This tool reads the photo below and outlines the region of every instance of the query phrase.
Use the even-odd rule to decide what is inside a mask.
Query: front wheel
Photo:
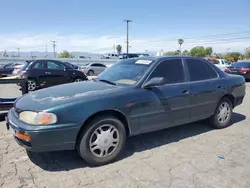
[[[96,166],[103,165],[107,164],[114,161],[119,155],[123,149],[126,141],[126,133],[125,128],[123,124],[120,120],[115,117],[111,116],[104,116],[93,119],[87,126],[86,130],[81,133],[78,140],[77,146],[77,150],[79,154],[88,164]]]
[[[214,115],[210,118],[210,122],[213,127],[219,129],[228,127],[230,124],[230,123],[232,116],[232,109],[233,109],[231,100],[228,98],[223,98],[218,104]]]

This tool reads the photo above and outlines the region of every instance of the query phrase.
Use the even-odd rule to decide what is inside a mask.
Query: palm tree
[[[122,46],[121,45],[117,45],[116,48],[118,54],[120,55],[122,50]]]
[[[180,46],[180,55],[181,53],[181,46],[184,42],[184,40],[182,39],[178,39],[178,42]]]

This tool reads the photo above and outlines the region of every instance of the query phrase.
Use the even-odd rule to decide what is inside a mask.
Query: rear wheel
[[[77,146],[77,150],[79,154],[85,161],[91,165],[97,166],[107,164],[114,161],[119,155],[123,149],[125,144],[126,138],[126,133],[125,128],[123,124],[120,120],[115,117],[111,116],[103,116],[94,119],[88,124],[86,130],[81,133],[78,139]]]
[[[33,91],[37,89],[37,82],[36,81],[32,79],[28,79],[28,91]]]
[[[229,98],[225,97],[226,98],[222,98],[222,99],[218,104],[214,115],[210,118],[210,122],[213,127],[219,129],[228,127],[230,124],[232,116],[232,109],[233,109],[231,100]]]
[[[81,78],[75,78],[73,82],[81,82],[85,80]]]
[[[89,76],[94,76],[94,71],[93,70],[89,70],[87,74]]]

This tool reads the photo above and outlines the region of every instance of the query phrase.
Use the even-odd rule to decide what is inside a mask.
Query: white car
[[[119,56],[116,54],[111,53],[109,54],[105,54],[100,57],[103,59],[119,59]]]
[[[86,74],[89,76],[92,76],[97,75],[104,71],[107,67],[106,65],[99,63],[91,63],[87,64],[83,66],[80,67],[80,71],[81,70]]]
[[[14,67],[14,71],[13,69],[12,75],[18,75],[21,69],[24,65],[25,64],[20,64],[22,65],[15,65]]]
[[[223,59],[216,59],[216,63],[213,63],[223,71],[225,71],[226,68],[230,66],[230,63],[227,61]]]

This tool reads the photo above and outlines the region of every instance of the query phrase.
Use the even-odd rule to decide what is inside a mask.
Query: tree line
[[[189,51],[187,50],[181,51],[182,43],[183,45],[184,41],[183,39],[178,39],[178,44],[180,45],[180,49],[175,51],[169,51],[164,53],[164,55],[175,55],[194,56],[201,57],[203,58],[213,56],[217,58],[224,59],[225,59],[230,62],[236,62],[241,59],[250,59],[250,47],[246,48],[244,54],[238,52],[220,53],[215,53],[213,52],[213,48],[211,47],[197,46],[193,48]]]

